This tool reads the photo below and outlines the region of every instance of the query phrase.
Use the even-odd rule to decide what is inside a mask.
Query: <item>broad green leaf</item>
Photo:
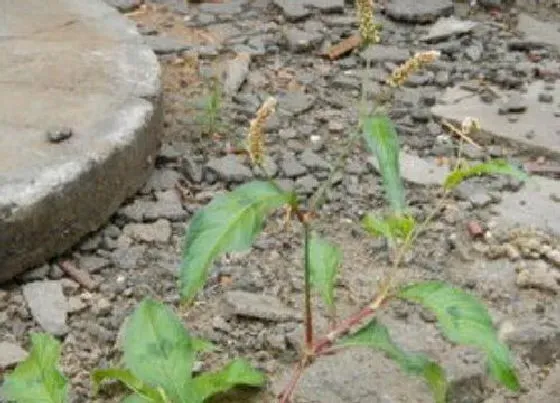
[[[436,403],[445,403],[447,388],[444,371],[439,365],[429,360],[424,354],[407,352],[399,347],[391,338],[387,327],[381,324],[374,318],[370,323],[355,333],[342,338],[336,345],[345,347],[360,346],[367,347],[384,352],[386,356],[396,362],[406,374],[419,376],[423,376],[428,385],[431,389],[435,399]]]
[[[181,285],[183,298],[188,302],[192,301],[207,279],[209,268],[214,259],[223,253],[248,249],[263,228],[265,217],[268,212],[289,202],[294,198],[292,193],[283,192],[272,183],[259,181],[240,186],[230,193],[216,197],[210,204],[196,213],[191,222],[186,236],[181,271]]]
[[[192,398],[192,368],[195,352],[192,345],[192,339],[182,323],[169,307],[150,299],[146,299],[140,303],[127,322],[124,340],[124,361],[125,365],[135,377],[155,388],[161,387],[170,400],[175,402],[190,402]]]
[[[451,342],[476,347],[486,353],[490,372],[497,380],[512,390],[519,390],[519,384],[508,348],[500,342],[488,311],[477,299],[458,288],[450,286],[440,282],[426,282],[405,287],[399,291],[398,297],[419,304],[432,311],[436,316],[443,333]]]
[[[374,236],[383,236],[388,239],[392,240],[399,239],[404,240],[415,230],[416,222],[412,216],[406,215],[391,216],[384,219],[378,217],[374,214],[370,213],[363,218],[362,223],[364,229]]]
[[[150,400],[141,396],[137,395],[129,395],[121,402],[124,403],[152,403],[152,400]]]
[[[68,384],[67,380],[58,368],[58,362],[60,358],[61,348],[61,344],[50,335],[41,333],[36,333],[31,335],[32,347],[31,351],[26,359],[18,365],[14,371],[5,377],[5,381],[0,395],[9,401],[14,401],[20,403],[63,403],[68,401]]]
[[[333,306],[334,302],[334,290],[336,274],[342,259],[342,254],[339,248],[315,234],[312,234],[309,241],[309,266],[311,277],[311,283],[321,295],[326,305]]]
[[[165,396],[158,389],[148,385],[139,379],[128,369],[114,368],[110,368],[108,369],[98,369],[94,370],[91,377],[92,379],[92,384],[95,394],[99,389],[100,384],[105,381],[117,380],[123,383],[145,401],[156,403],[165,403]]]
[[[203,401],[212,396],[218,393],[224,392],[238,385],[242,385],[256,387],[262,387],[266,382],[266,378],[263,373],[254,369],[245,360],[239,359],[229,363],[222,369],[213,373],[205,373],[193,379],[197,398]]]
[[[402,213],[405,209],[405,193],[403,183],[400,175],[399,154],[399,144],[396,130],[390,119],[386,116],[376,116],[365,119],[363,126],[363,133],[370,152],[374,155],[378,162],[379,168],[385,188],[387,199],[395,213]]]
[[[474,176],[485,175],[509,175],[523,181],[529,178],[526,173],[510,164],[504,160],[494,160],[492,161],[471,166],[464,166],[456,169],[447,176],[444,182],[444,187],[447,191],[453,189],[465,180]]]

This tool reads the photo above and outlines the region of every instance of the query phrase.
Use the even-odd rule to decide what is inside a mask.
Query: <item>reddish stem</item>
[[[324,337],[320,339],[313,345],[311,349],[304,351],[305,356],[303,360],[297,364],[292,377],[289,383],[285,388],[280,397],[279,403],[289,403],[292,395],[303,372],[312,362],[314,357],[323,354],[327,354],[335,341],[342,336],[348,333],[355,326],[361,323],[370,316],[374,315],[378,308],[384,305],[388,299],[386,296],[379,298],[372,303],[367,305],[358,312],[340,323]]]

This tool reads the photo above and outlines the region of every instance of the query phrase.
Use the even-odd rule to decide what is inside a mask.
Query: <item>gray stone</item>
[[[557,50],[560,49],[560,32],[558,29],[558,24],[553,22],[546,22],[535,18],[525,13],[520,13],[517,28],[518,31],[524,34],[526,40],[541,43],[555,47]]]
[[[228,291],[223,298],[229,312],[233,315],[275,322],[280,322],[297,320],[299,316],[297,312],[286,306],[276,297],[268,295],[262,295],[239,291]]]
[[[470,46],[466,48],[464,52],[467,59],[473,62],[477,62],[481,60],[482,59],[483,49],[482,44],[476,44]]]
[[[0,342],[0,369],[2,371],[15,366],[27,358],[28,353],[24,350],[17,344],[9,342]]]
[[[22,274],[19,278],[24,281],[31,281],[44,279],[47,277],[50,270],[50,266],[49,264],[45,264],[43,265],[38,267],[30,270]]]
[[[73,135],[73,132],[71,128],[67,127],[63,127],[59,128],[51,128],[47,130],[47,137],[49,142],[54,143],[59,143],[68,139]]]
[[[425,159],[409,154],[401,152],[400,155],[400,169],[402,178],[409,182],[426,186],[431,185],[441,185],[450,171],[447,167],[438,165],[431,159]],[[376,158],[372,158],[371,161],[377,171],[380,167]]]
[[[31,283],[25,284],[22,289],[24,297],[34,319],[45,331],[55,336],[63,336],[70,330],[66,324],[66,318],[69,307],[68,303],[63,293],[62,283],[58,281],[45,280]]]
[[[3,3],[0,41],[2,81],[0,87],[0,166],[0,281],[6,280],[67,250],[87,234],[98,229],[126,198],[136,193],[151,171],[159,145],[162,125],[160,67],[154,54],[143,42],[133,23],[122,16],[113,8],[100,1],[69,0],[61,2],[35,2],[31,13],[26,4],[16,1]],[[52,127],[70,127],[74,135],[64,141],[56,144],[45,141],[45,131]]]
[[[517,321],[504,321],[500,327],[500,335],[502,340],[510,345],[514,348],[521,348],[524,350],[522,355],[538,366],[549,365],[554,362],[557,352],[560,351],[560,323],[558,322],[559,314],[557,307],[556,312],[552,312],[543,318],[528,317],[526,316]]]
[[[155,222],[148,224],[131,223],[126,225],[123,230],[123,233],[131,238],[141,242],[154,243],[166,243],[170,240],[172,231],[170,222],[164,219],[160,219]]]
[[[237,155],[229,155],[219,158],[213,158],[208,162],[207,167],[209,170],[218,175],[221,180],[228,182],[242,183],[251,179],[253,175],[250,169],[239,161]]]
[[[110,265],[110,260],[102,257],[96,256],[81,256],[78,263],[78,266],[80,269],[88,271],[90,273],[96,273]]]
[[[178,172],[174,170],[170,169],[158,169],[153,171],[145,185],[143,189],[148,193],[155,191],[159,191],[175,189],[177,184],[183,179],[182,175]]]
[[[201,4],[199,8],[200,12],[204,13],[222,15],[232,15],[240,13],[243,11],[242,6],[248,1],[244,0],[232,0],[222,3],[205,3]]]
[[[342,349],[335,354],[324,356],[314,362],[304,373],[296,389],[293,400],[297,402],[314,403],[326,403],[403,402],[410,402],[410,396],[414,396],[414,403],[427,403],[433,401],[430,391],[420,379],[408,376],[402,372],[394,362],[386,358],[382,354],[371,349],[358,348]],[[289,380],[292,373],[288,373],[274,385],[274,392],[280,393]],[[403,388],[406,383],[407,388]]]
[[[309,195],[313,193],[319,186],[319,183],[316,178],[312,175],[306,175],[301,177],[296,180],[295,187],[296,191],[300,194]]]
[[[301,30],[295,27],[291,27],[284,30],[284,37],[289,49],[293,52],[299,53],[308,51],[318,44],[322,40],[323,36],[315,32],[309,32]]]
[[[223,85],[223,89],[225,93],[229,95],[233,95],[237,93],[246,79],[249,72],[250,60],[250,56],[246,54],[240,54],[234,59],[228,61],[226,69],[226,77]]]
[[[420,39],[423,41],[432,42],[444,40],[452,36],[465,34],[471,32],[478,24],[477,22],[466,20],[460,20],[453,16],[450,17],[438,19],[436,23],[432,26],[427,34]]]
[[[182,171],[187,178],[196,183],[202,182],[203,177],[203,173],[202,166],[195,161],[190,155],[186,155],[182,157],[182,161],[181,168],[182,166]]]
[[[324,160],[321,156],[315,153],[311,149],[306,149],[300,156],[299,158],[302,164],[306,167],[312,172],[321,171],[330,171],[330,166],[328,162]]]
[[[494,207],[494,211],[498,214],[496,219],[497,223],[508,227],[512,226],[533,227],[559,234],[560,234],[560,215],[551,213],[559,210],[560,204],[554,195],[560,195],[560,182],[542,177],[532,177],[524,186],[521,190],[515,193],[503,193],[501,202]]]
[[[115,250],[111,255],[111,260],[115,266],[126,270],[136,269],[140,260],[143,256],[146,249],[142,244],[137,246],[122,248]]]
[[[518,119],[514,122],[510,121],[508,114],[498,115],[499,105],[490,105],[471,92],[457,87],[447,89],[440,100],[440,104],[431,109],[434,116],[460,125],[466,116],[477,117],[481,123],[481,131],[477,132],[477,136],[491,139],[495,137],[503,141],[516,143],[527,153],[538,155],[552,155],[556,157],[560,156],[560,137],[557,133],[557,119],[554,115],[554,105],[539,103],[538,94],[543,91],[544,83],[539,80],[528,84],[527,93],[522,96],[514,95],[519,97],[514,104],[510,97],[511,104],[507,106],[507,113],[511,112],[511,108],[518,112],[527,109],[521,114],[517,115]],[[556,86],[552,93],[556,99],[560,99],[560,86]],[[498,94],[502,93],[499,88],[495,88]]]
[[[307,173],[307,169],[303,165],[299,163],[293,155],[289,154],[284,156],[280,164],[280,168],[285,176],[292,178],[304,175]]]
[[[142,0],[104,0],[107,4],[115,8],[122,13],[127,13],[133,11],[137,8],[142,4]]]
[[[273,3],[282,10],[284,14],[289,21],[296,21],[308,17],[311,13],[312,9],[316,9],[326,13],[336,13],[334,12],[342,13],[344,9],[344,0],[273,0]]]
[[[312,94],[307,94],[301,91],[291,91],[278,98],[279,103],[278,108],[292,115],[299,115],[309,110],[313,107],[316,98]]]
[[[436,21],[438,17],[445,16],[449,16],[453,14],[454,8],[452,0],[393,0],[387,4],[386,10],[386,14],[391,18],[398,21],[402,21],[412,23],[431,23]]]
[[[400,63],[406,61],[410,56],[410,52],[406,49],[388,45],[374,44],[370,45],[360,53],[360,56],[364,62],[369,63],[389,62]]]
[[[545,261],[541,260],[537,260],[533,262],[530,262],[526,268],[521,268],[517,274],[516,284],[522,288],[534,288],[546,291],[553,292],[555,295],[560,289],[560,273],[556,270],[551,269]]]
[[[192,44],[173,38],[163,36],[153,35],[143,37],[145,42],[153,51],[155,54],[162,55],[174,53],[178,53],[189,49],[192,45]]]

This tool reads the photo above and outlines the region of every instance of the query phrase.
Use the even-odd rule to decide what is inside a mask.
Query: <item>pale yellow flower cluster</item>
[[[263,164],[266,153],[265,146],[265,138],[264,127],[268,118],[275,112],[277,101],[274,97],[269,97],[256,112],[256,117],[251,120],[247,138],[247,149],[253,164],[259,166]]]
[[[423,67],[428,64],[433,63],[440,55],[440,51],[427,51],[423,52],[415,53],[414,57],[408,60],[392,72],[391,75],[387,81],[390,86],[394,87],[398,87],[402,85],[408,78],[412,73],[419,71]]]

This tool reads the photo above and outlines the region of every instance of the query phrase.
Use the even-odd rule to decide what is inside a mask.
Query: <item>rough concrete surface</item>
[[[550,85],[541,81],[537,81],[528,85],[527,91],[523,96],[521,102],[527,108],[523,113],[513,114],[499,114],[499,103],[489,104],[480,99],[477,94],[459,87],[448,88],[443,95],[441,102],[432,109],[434,116],[453,122],[459,123],[466,117],[477,117],[480,121],[482,130],[481,134],[499,138],[503,141],[518,145],[525,146],[525,149],[556,157],[560,155],[560,137],[559,132],[560,118],[555,115],[556,109],[555,102],[546,103],[539,100],[540,94],[551,94],[554,100],[560,99],[560,85]],[[500,93],[504,98],[505,103],[509,94],[501,94],[500,89],[495,89],[495,93]]]
[[[144,45],[134,25],[100,0],[6,0],[0,3],[0,123],[0,281],[4,281],[66,250],[86,234],[98,228],[147,178],[160,142],[161,112],[160,68],[154,53]]]

